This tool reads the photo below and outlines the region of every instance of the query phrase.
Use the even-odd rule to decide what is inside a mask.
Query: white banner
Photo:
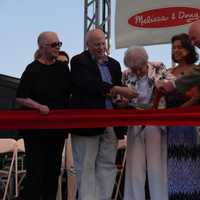
[[[199,19],[200,19],[200,0],[117,0],[116,6],[115,27],[116,48],[123,48],[128,47],[132,45],[147,45],[167,43],[170,42],[172,36],[179,33],[188,32],[188,27],[190,23]]]

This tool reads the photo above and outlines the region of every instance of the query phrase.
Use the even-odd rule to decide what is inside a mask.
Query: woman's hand
[[[155,83],[156,88],[163,93],[168,93],[174,90],[175,90],[175,84],[174,86],[173,81],[164,79],[165,80],[156,80]]]

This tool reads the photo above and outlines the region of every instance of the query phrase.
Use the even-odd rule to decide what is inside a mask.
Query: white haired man
[[[152,200],[167,200],[167,196],[166,161],[166,133],[164,127],[154,126],[134,126],[128,127],[127,140],[127,150],[126,173],[125,181],[124,200],[145,200],[145,188],[146,172],[147,170],[149,185],[150,195]],[[148,108],[154,107],[155,88],[155,84],[156,80],[161,78],[165,75],[165,71],[164,65],[156,66],[151,65],[148,61],[148,57],[147,53],[144,48],[139,46],[137,47],[131,47],[126,51],[124,59],[124,64],[129,68],[129,73],[126,77],[124,81],[126,85],[137,90],[138,96],[132,99],[129,103],[130,104],[143,109]]]

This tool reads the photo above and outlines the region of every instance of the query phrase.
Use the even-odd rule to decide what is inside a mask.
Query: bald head
[[[40,47],[44,45],[44,44],[48,44],[50,40],[51,41],[54,40],[59,41],[57,34],[54,32],[48,31],[47,31],[40,33],[40,35],[38,37],[38,46]]]
[[[38,59],[49,60],[55,60],[57,57],[59,53],[60,48],[62,44],[59,40],[59,39],[56,33],[55,32],[47,31],[46,32],[42,32],[38,37],[38,43],[40,55],[40,58]]]
[[[86,42],[87,44],[93,41],[98,39],[99,38],[104,38],[105,40],[105,35],[103,31],[100,29],[94,29],[89,31],[88,30],[86,37]]]
[[[101,58],[105,57],[106,47],[106,41],[104,32],[100,29],[94,29],[92,30],[91,30],[87,33],[86,38],[86,42],[89,52],[97,58],[95,59],[103,59]]]
[[[193,44],[199,48],[200,48],[200,20],[193,22],[189,28],[189,36],[193,43]]]

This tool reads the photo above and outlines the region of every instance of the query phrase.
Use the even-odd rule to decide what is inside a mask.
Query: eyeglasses
[[[60,48],[62,46],[62,42],[53,42],[55,43],[47,44],[46,45],[46,46],[50,46],[52,48]]]

